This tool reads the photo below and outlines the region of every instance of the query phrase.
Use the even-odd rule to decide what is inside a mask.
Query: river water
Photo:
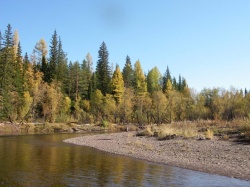
[[[216,187],[238,187],[250,187],[250,182],[221,176],[207,174],[153,163],[136,159],[111,154],[103,152],[90,148],[63,143],[62,140],[83,135],[85,134],[49,134],[47,135],[32,135],[10,136],[4,136],[0,137],[0,186],[6,187],[10,186],[19,187],[42,187],[87,186],[141,186],[145,187],[150,186],[189,187],[203,186]]]

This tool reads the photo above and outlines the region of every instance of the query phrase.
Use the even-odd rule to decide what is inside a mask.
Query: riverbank
[[[230,141],[224,141],[215,139],[211,140],[203,140],[178,138],[169,140],[159,141],[155,137],[135,136],[136,132],[124,132],[122,133],[118,133],[98,135],[86,136],[69,139],[65,140],[64,142],[85,146],[87,146],[111,153],[137,158],[178,167],[203,172],[227,176],[245,180],[250,180],[250,144],[246,144]]]
[[[85,132],[115,132],[126,131],[126,126],[110,124],[108,126],[104,126],[92,124],[87,124],[67,123],[28,123],[20,125],[16,124],[6,123],[0,123],[0,136],[3,135],[13,135],[24,134],[28,134],[39,133],[37,134],[46,133],[52,133],[57,132],[55,133],[61,132],[65,133],[78,132],[80,133]],[[135,126],[131,125],[128,127],[132,130],[136,130],[138,128]]]

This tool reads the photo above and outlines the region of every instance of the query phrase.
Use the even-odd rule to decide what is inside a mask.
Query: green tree
[[[98,52],[98,59],[96,69],[97,87],[102,93],[104,95],[106,95],[106,93],[110,93],[109,85],[110,83],[110,68],[108,59],[109,55],[107,48],[105,43],[103,42],[100,47],[99,51]]]
[[[58,47],[58,61],[57,65],[56,80],[57,81],[61,84],[61,89],[63,93],[66,93],[67,86],[68,80],[68,74],[69,74],[67,54],[63,51],[62,44],[62,42],[59,36]]]
[[[164,95],[162,91],[154,91],[152,94],[152,102],[151,113],[154,123],[159,124],[163,123],[166,116],[167,104],[167,99],[165,95]]]
[[[0,52],[0,88],[1,104],[0,104],[3,108],[4,109],[0,111],[1,115],[0,113],[2,119],[9,119],[9,121],[14,122],[17,116],[18,100],[18,95],[19,97],[18,91],[16,85],[16,61],[15,57],[16,55],[14,49],[14,41],[13,36],[12,29],[10,24],[8,24],[3,40],[3,47]]]
[[[161,90],[161,84],[162,76],[157,67],[155,67],[151,70],[150,70],[147,76],[147,88],[149,93],[153,93],[155,91]]]
[[[126,57],[126,62],[122,73],[124,82],[124,86],[128,88],[129,87],[133,87],[134,83],[134,72],[132,66],[131,61],[129,56]]]
[[[169,81],[170,81],[172,85],[173,80],[172,80],[170,71],[167,65],[167,69],[163,77],[163,83],[162,81],[163,85],[162,89],[163,93],[167,88],[166,88],[168,80]]]
[[[97,89],[97,80],[95,71],[92,75],[89,85],[88,90],[88,98],[91,100],[93,94]]]
[[[83,60],[83,62],[81,66],[82,85],[81,92],[82,98],[86,99],[90,99],[88,93],[88,91],[91,80],[93,68],[93,64],[92,57],[89,52],[86,56],[85,60]]]
[[[93,115],[94,117],[95,115],[95,122],[96,122],[101,119],[103,118],[103,99],[104,97],[100,90],[98,90],[98,89],[94,91],[91,97],[90,106],[91,104],[91,111]]]
[[[58,39],[56,30],[55,30],[53,35],[52,36],[50,48],[49,61],[49,67],[48,65],[49,70],[47,71],[49,71],[48,78],[45,79],[47,79],[49,83],[53,81],[52,80],[56,78],[57,74],[58,58]]]
[[[0,30],[0,51],[2,48],[2,35]]]

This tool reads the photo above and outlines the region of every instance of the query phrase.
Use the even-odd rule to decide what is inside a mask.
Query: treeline
[[[54,122],[59,122],[76,121],[80,123],[97,123],[105,121],[117,123],[136,123],[140,124],[155,123],[168,123],[174,121],[206,119],[216,119],[231,120],[237,118],[248,118],[250,113],[250,94],[233,88],[226,90],[219,88],[209,89],[205,89],[198,93],[189,88],[185,79],[179,75],[178,79],[172,77],[168,66],[163,77],[156,66],[145,74],[138,59],[133,66],[128,55],[125,60],[125,64],[122,70],[117,64],[114,71],[109,63],[109,53],[106,44],[103,42],[99,48],[97,65],[94,72],[92,56],[88,53],[82,62],[68,62],[67,56],[63,49],[61,40],[55,31],[51,39],[48,52],[46,41],[42,39],[37,42],[31,55],[22,55],[22,51],[17,31],[13,32],[10,24],[2,35],[0,31],[0,122],[9,121],[12,123],[35,122],[39,121]]]

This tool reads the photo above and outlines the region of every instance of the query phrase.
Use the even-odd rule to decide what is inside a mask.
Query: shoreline
[[[141,137],[135,136],[135,132],[124,132],[120,133],[104,134],[78,137],[65,140],[64,142],[78,145],[91,147],[106,152],[135,158],[176,167],[213,174],[231,177],[244,180],[250,180],[250,144],[243,144],[229,141],[213,140],[204,140],[200,141],[193,139],[179,139],[179,138],[170,140],[160,141],[153,137]]]

